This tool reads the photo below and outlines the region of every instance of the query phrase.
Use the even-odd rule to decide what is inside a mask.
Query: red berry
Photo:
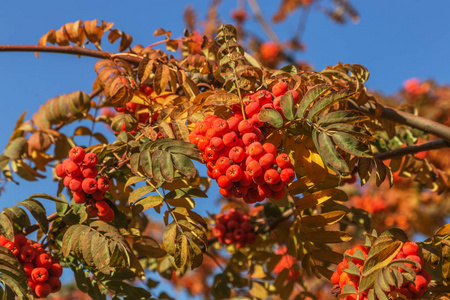
[[[98,158],[96,154],[94,153],[87,153],[85,156],[83,162],[84,160],[85,165],[89,167],[94,166],[97,164],[98,160]]]
[[[46,269],[50,269],[53,263],[52,262],[50,255],[47,254],[47,253],[44,253],[40,254],[35,258],[34,263],[36,266],[37,267],[41,267]]]
[[[105,192],[101,191],[102,190],[98,190],[96,191],[91,195],[94,200],[99,201],[103,200],[105,197]]]
[[[229,147],[233,147],[237,144],[238,140],[238,137],[235,131],[231,131],[227,133],[223,136],[223,142],[225,146]]]
[[[65,169],[67,176],[76,177],[80,175],[81,175],[81,170],[79,166],[79,165],[72,161],[66,165]]]
[[[88,206],[87,208],[87,212],[90,217],[96,217],[98,216],[98,212],[95,206],[96,205],[91,205],[93,206]]]
[[[251,118],[261,110],[260,105],[255,101],[251,101],[245,108],[245,112],[248,118]]]
[[[258,127],[253,130],[255,130],[260,127],[264,125],[264,122],[263,122],[259,119],[258,114],[254,114],[250,119],[251,121],[254,126],[254,127]],[[258,140],[260,140],[259,138]]]
[[[253,132],[254,127],[250,120],[246,119],[247,120],[242,120],[239,124],[238,129],[241,134],[243,134]]]
[[[292,95],[294,104],[297,104],[299,101],[299,93],[295,90],[291,90]]]
[[[45,283],[38,283],[35,288],[34,291],[37,297],[40,298],[44,298],[48,296],[51,292],[51,286],[47,283],[43,282]]]
[[[63,181],[64,186],[69,187],[70,183],[72,179],[72,177],[70,176],[66,176]]]
[[[231,149],[229,154],[229,158],[236,163],[240,163],[245,157],[246,156],[243,148],[239,147],[240,146],[236,146]]]
[[[272,189],[271,198],[273,198],[275,200],[281,200],[286,194],[286,193],[285,189],[281,189],[280,191],[273,191]]]
[[[21,246],[25,245],[26,243],[27,245],[27,239],[23,233],[18,233],[14,235],[14,242],[20,245]]]
[[[272,190],[265,184],[263,185],[258,185],[257,189],[260,196],[266,198],[270,197],[272,192]]]
[[[46,268],[40,267],[38,267],[34,269],[31,274],[31,277],[35,283],[40,283],[44,282],[48,279],[49,275],[48,271]]]
[[[238,126],[241,120],[235,116],[231,116],[227,121],[227,122],[229,126],[229,130],[232,131],[238,131]]]
[[[263,170],[262,170],[261,166],[258,161],[255,160],[250,162],[249,163],[246,168],[246,171],[253,177],[258,177],[261,173],[262,175]]]
[[[125,104],[127,105],[125,106],[127,111],[131,113],[137,112],[135,111],[138,110],[139,105],[137,103],[129,102]]]
[[[277,191],[277,192],[282,190],[284,186],[284,183],[280,180],[278,183],[274,184],[270,184],[268,185],[271,190],[273,191]]]
[[[218,168],[216,166],[216,169],[215,167],[211,173],[212,173],[212,178],[217,180],[220,176],[224,175],[224,174],[220,172]]]
[[[98,172],[98,170],[96,166],[89,167],[85,166],[84,166],[81,168],[82,172],[82,176],[85,178],[95,178],[97,176]]]
[[[216,237],[218,237],[223,236],[226,232],[227,231],[225,226],[221,224],[217,224],[213,227],[212,232],[212,234]]]
[[[219,188],[219,193],[226,198],[231,198],[233,195],[232,191],[229,189]]]
[[[82,187],[83,177],[76,177],[72,178],[69,184],[69,187],[72,192],[82,192]]]
[[[295,178],[295,174],[294,170],[290,168],[285,168],[287,169],[282,170],[280,174],[281,181],[286,185],[292,182]]]
[[[61,284],[60,280],[56,277],[50,276],[47,281],[46,283],[50,285],[51,288],[51,292],[54,293],[59,292],[61,288]]]
[[[86,153],[84,149],[83,148],[78,146],[73,148],[69,151],[69,156],[72,161],[76,163],[80,163],[82,162],[84,158]]]
[[[331,282],[334,284],[339,284],[340,274],[336,271],[335,271],[332,276],[331,278]]]
[[[63,178],[67,175],[64,168],[62,164],[60,164],[55,167],[55,172],[58,177]]]
[[[279,154],[276,158],[276,162],[278,166],[282,169],[288,168],[292,166],[291,161],[289,155],[282,153],[283,154]]]
[[[262,146],[263,148],[266,153],[270,153],[275,156],[276,156],[277,152],[276,147],[271,143],[264,143]]]
[[[275,163],[275,156],[271,153],[266,153],[259,159],[259,163],[263,169],[267,169],[270,168],[271,165]]]
[[[99,177],[97,181],[98,189],[99,190],[103,192],[104,192],[108,191],[110,187],[110,183],[108,178],[105,176],[101,176],[103,177]]]
[[[250,144],[247,149],[247,153],[252,157],[256,159],[257,158],[262,157],[260,156],[264,155],[264,150],[262,146],[259,142],[255,142],[251,144]]]
[[[199,129],[199,133],[203,135],[205,135],[207,131],[207,130],[211,128],[211,122],[207,121],[202,121],[201,123],[200,121]]]
[[[240,226],[242,230],[247,231],[245,232],[249,232],[253,230],[253,227],[251,223],[247,221],[243,221],[245,222],[242,222]]]
[[[275,184],[279,182],[280,180],[280,175],[276,170],[271,168],[272,169],[267,169],[264,173],[264,179],[266,183],[271,184]]]
[[[199,140],[198,145],[199,150],[204,151],[205,149],[209,144],[209,140],[205,137],[201,137]]]
[[[248,171],[243,171],[242,173],[242,177],[240,181],[239,182],[240,185],[246,187],[250,186],[252,182],[252,177]]]
[[[7,239],[2,235],[0,235],[0,245],[4,246],[6,243],[11,242]]]
[[[105,216],[108,212],[110,209],[110,208],[107,202],[103,201],[97,201],[95,204],[96,207],[98,211],[98,215],[101,216]]]
[[[103,216],[99,216],[99,219],[107,223],[112,222],[114,220],[115,214],[113,209],[110,209],[107,214]]]
[[[234,243],[234,238],[232,233],[230,232],[229,232],[225,234],[224,241],[226,244],[230,244]]]
[[[426,278],[421,275],[416,275],[416,280],[415,278],[414,283],[415,284],[411,283],[408,284],[409,290],[415,294],[420,294],[420,296],[425,292],[428,287],[428,283],[426,279]]]
[[[217,132],[218,133],[222,135],[228,132],[229,131],[229,127],[228,122],[220,118],[216,118],[212,123],[212,125]]]
[[[209,128],[211,129],[208,129],[205,135],[205,137],[209,140],[210,140],[214,137],[218,137],[219,135],[219,133],[213,128]]]
[[[239,198],[243,198],[247,194],[248,190],[248,188],[243,186],[233,186],[231,189],[232,195],[235,197]]]
[[[284,82],[277,82],[272,88],[272,92],[274,95],[276,97],[284,95],[288,90],[288,85]]]
[[[227,157],[221,156],[216,162],[216,167],[219,171],[220,173],[225,174],[226,171],[231,165],[230,159]]]
[[[257,176],[253,177],[253,182],[257,184],[257,185],[261,185],[266,183],[264,179],[264,172],[261,171],[261,174]]]
[[[411,242],[407,242],[403,245],[402,250],[405,255],[405,256],[414,255],[418,255],[419,253],[419,248],[418,244]]]
[[[93,178],[85,178],[82,183],[82,188],[86,194],[92,194],[96,191],[97,191],[98,186],[97,184],[97,180],[96,180]]]
[[[226,189],[231,189],[233,185],[232,181],[226,176],[224,174],[217,179],[217,184],[218,182],[219,187]]]
[[[242,177],[242,169],[237,165],[233,165],[229,167],[226,172],[226,176],[233,182],[238,182]]]
[[[19,244],[11,242],[8,242],[3,246],[9,249],[15,256],[18,256],[20,252],[21,247],[20,246]]]
[[[24,263],[23,264],[23,268],[25,272],[28,275],[26,276],[31,276],[31,274],[34,269],[34,264],[30,262],[26,262]]]
[[[218,156],[218,151],[214,151],[210,146],[207,146],[205,149],[205,154],[208,161],[214,161],[218,159],[219,155]]]
[[[32,247],[29,245],[26,244],[22,246],[19,253],[19,256],[22,262],[32,262],[36,255],[36,250]]]
[[[212,150],[217,151],[221,150],[224,146],[224,143],[222,139],[218,137],[213,137],[210,141],[209,147],[210,146]]]
[[[245,146],[248,146],[253,143],[257,142],[257,135],[253,132],[249,133],[245,133],[242,137],[243,142]]]
[[[248,198],[253,202],[250,203],[260,202],[264,200],[266,198],[260,195],[258,190],[256,189],[250,189],[247,194]],[[244,199],[245,201],[245,198]]]
[[[228,231],[232,231],[238,228],[240,228],[239,222],[235,219],[231,219],[227,222],[226,226],[228,230]]]
[[[52,266],[51,266],[49,270],[49,274],[52,276],[59,277],[62,275],[63,271],[63,270],[62,266],[58,263],[53,262]],[[53,257],[52,260],[53,261]]]

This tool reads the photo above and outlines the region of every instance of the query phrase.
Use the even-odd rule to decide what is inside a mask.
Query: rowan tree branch
[[[410,154],[414,154],[425,151],[438,149],[448,147],[450,147],[450,142],[447,141],[443,139],[438,139],[440,140],[436,140],[419,145],[413,145],[381,153],[376,154],[375,157],[384,160],[390,159],[396,157],[402,156]]]
[[[40,227],[38,222],[24,229],[23,232],[24,235],[27,235],[39,229]],[[47,217],[47,219],[50,223],[51,222],[55,220],[59,217],[57,213],[55,212]]]
[[[31,45],[0,45],[0,52],[44,52],[65,54],[78,55],[103,59],[120,56],[120,58],[132,64],[139,64],[142,58],[126,53],[115,53],[85,48],[76,46],[53,46]]]
[[[258,6],[257,0],[248,0],[249,5],[255,17],[269,38],[274,42],[279,43],[279,39],[275,32],[272,29],[268,23],[265,19],[263,15],[259,5]]]
[[[389,107],[381,106],[381,112],[376,112],[376,108],[374,105],[368,106],[367,105],[361,106],[357,105],[354,101],[349,101],[350,104],[361,111],[369,115],[379,117],[412,127],[434,135],[445,140],[450,143],[450,127],[444,125],[434,121],[418,116]]]

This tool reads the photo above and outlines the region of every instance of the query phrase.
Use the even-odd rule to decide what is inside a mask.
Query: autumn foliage
[[[298,36],[281,43],[259,13],[257,2],[250,0],[251,12],[240,6],[230,14],[237,26],[216,24],[217,2],[212,2],[208,19],[199,28],[192,7],[185,10],[187,28],[182,37],[173,38],[172,32],[159,28],[153,34],[163,40],[147,46],[133,45],[132,37],[104,21],[75,21],[42,36],[36,47],[11,46],[0,50],[25,51],[50,51],[99,58],[93,67],[97,75],[90,94],[78,91],[48,99],[28,121],[24,113],[20,118],[0,159],[1,181],[40,181],[50,169],[56,186],[54,195],[35,194],[0,213],[0,296],[28,299],[59,295],[61,299],[88,296],[94,299],[174,299],[171,289],[157,295],[154,289],[161,282],[205,299],[330,299],[436,299],[448,293],[450,273],[448,203],[450,162],[448,150],[450,139],[449,88],[430,81],[408,80],[399,94],[387,96],[366,90],[369,71],[363,65],[339,63],[320,71],[292,59],[292,52],[305,49]],[[336,1],[329,7],[320,7],[331,19],[339,23],[359,18],[348,1]],[[293,10],[314,9],[317,1],[283,1],[272,20],[281,23]],[[253,13],[272,40],[263,41],[251,36],[244,26]],[[77,292],[60,285],[63,269],[74,274]],[[218,210],[200,215],[195,206],[206,197]],[[103,51],[100,43],[105,37],[112,43],[121,40],[117,54]],[[55,213],[47,213],[41,201],[55,202]],[[99,133],[98,124],[107,127],[108,134]],[[417,233],[430,237],[417,242]]]

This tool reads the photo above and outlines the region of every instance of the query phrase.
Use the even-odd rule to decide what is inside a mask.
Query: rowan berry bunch
[[[36,297],[40,298],[47,297],[50,293],[54,293],[59,291],[61,287],[61,283],[59,279],[61,277],[63,270],[57,258],[51,256],[51,254],[42,247],[40,243],[35,243],[26,238],[22,233],[19,233],[14,236],[14,241],[10,241],[2,235],[0,235],[0,245],[10,249],[22,265],[24,270],[28,277],[28,282]]]
[[[405,281],[399,289],[392,285],[389,293],[394,294],[394,293],[401,294],[407,299],[419,299],[426,291],[431,280],[431,275],[422,269],[424,264],[423,258],[419,255],[419,247],[416,243],[410,242],[406,242],[398,253],[394,259],[394,261],[398,259],[409,259],[417,262],[418,266],[408,263],[404,264],[413,269],[416,274],[414,282]],[[345,272],[348,267],[348,260],[344,257],[343,261],[339,263],[336,270],[333,274],[331,278],[332,283],[338,285],[343,293],[343,287],[348,284],[353,286],[358,292],[359,284],[359,277]],[[365,260],[370,249],[370,247],[357,245],[351,249],[345,251],[344,253],[353,256],[358,248],[363,254]],[[351,260],[359,269],[361,273],[365,262],[364,261],[353,257]],[[357,294],[346,295],[345,299],[350,300],[357,300]],[[367,292],[361,292],[359,299],[363,300],[368,299]],[[399,271],[403,273],[406,271],[399,267]]]
[[[114,218],[114,211],[104,199],[106,193],[110,187],[110,183],[108,177],[99,175],[97,166],[98,158],[95,153],[86,153],[82,147],[73,147],[69,153],[69,158],[65,160],[55,168],[56,175],[64,179],[64,185],[70,189],[72,193],[74,201],[79,204],[86,204],[88,213],[92,217],[97,217],[106,222],[111,222]]]
[[[259,119],[258,114],[262,108],[269,107],[281,110],[278,99],[282,95],[288,91],[286,82],[276,83],[272,91],[276,97],[274,100],[270,92],[264,90],[248,95],[244,110],[247,118],[245,120],[240,106],[233,106],[233,114],[229,119],[225,120],[214,115],[207,115],[203,121],[197,123],[193,131],[189,136],[189,140],[198,146],[207,165],[207,173],[209,177],[218,181],[219,191],[224,197],[229,198],[233,197],[242,198],[248,203],[260,202],[269,197],[278,200],[284,197],[286,192],[284,187],[295,179],[295,173],[289,156],[283,153],[278,154],[275,146],[268,142],[264,143],[261,128],[265,123]],[[298,102],[298,93],[295,94]]]
[[[139,123],[146,124],[155,122],[159,115],[159,113],[154,113],[150,115],[149,110],[149,106],[151,103],[151,98],[148,105],[133,103],[135,102],[128,102],[125,106],[121,107],[113,107],[117,112],[124,113],[132,114],[137,116]],[[149,99],[153,92],[153,88],[148,85],[144,84],[140,87],[139,91]],[[121,131],[127,132],[125,122],[122,125]],[[135,135],[137,127],[128,133],[130,133]]]
[[[247,214],[243,214],[239,213],[236,209],[231,209],[225,214],[221,214],[217,215],[216,219],[216,223],[212,231],[213,235],[218,238],[219,242],[227,244],[235,244],[236,248],[241,248],[245,246],[254,242],[255,238],[255,234],[253,231],[253,226],[249,220],[249,216]]]

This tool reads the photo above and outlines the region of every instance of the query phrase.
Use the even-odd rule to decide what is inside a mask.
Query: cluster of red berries
[[[104,199],[106,193],[110,187],[109,179],[105,176],[99,176],[97,166],[98,158],[95,153],[86,153],[82,147],[73,147],[69,153],[69,158],[65,160],[55,168],[56,175],[64,179],[64,185],[70,189],[72,193],[75,202],[81,204],[86,203],[89,215],[92,217],[97,217],[106,222],[111,222],[114,218],[114,211]]]
[[[406,263],[405,264],[413,269],[416,274],[415,282],[405,282],[399,289],[392,285],[389,293],[395,292],[403,295],[407,299],[419,299],[426,291],[431,280],[431,275],[422,269],[424,264],[423,258],[419,255],[419,247],[416,243],[410,242],[406,242],[394,259],[410,259],[419,263],[418,267],[412,264]],[[348,284],[353,286],[358,291],[360,277],[346,273],[342,270],[348,268],[348,260],[344,257],[343,261],[339,263],[336,270],[333,274],[331,278],[332,283],[338,285],[342,292],[344,286]],[[353,256],[356,250],[359,249],[363,254],[365,259],[370,248],[361,245],[357,245],[351,249],[345,251],[344,253]],[[358,267],[361,273],[365,261],[352,257],[351,261]],[[357,294],[351,294],[342,299],[351,300],[357,300]],[[368,299],[367,292],[361,292],[359,299],[365,300]],[[400,268],[399,268],[399,272],[407,272]]]
[[[295,173],[290,158],[287,154],[277,154],[277,148],[271,143],[262,143],[263,135],[259,128],[265,124],[258,118],[258,114],[262,108],[269,107],[281,110],[279,97],[288,91],[286,83],[280,81],[272,90],[276,97],[273,101],[272,93],[264,90],[247,96],[249,100],[245,106],[245,112],[247,119],[243,118],[240,106],[233,106],[233,114],[227,121],[214,115],[207,115],[203,121],[197,123],[194,129],[189,136],[190,141],[198,146],[207,165],[207,173],[209,177],[218,181],[219,191],[223,196],[228,198],[232,197],[243,198],[245,202],[250,203],[260,202],[269,197],[278,200],[284,197],[286,192],[284,187],[295,179]]]
[[[133,114],[137,116],[139,123],[148,124],[150,120],[152,123],[155,122],[159,115],[159,113],[153,113],[151,116],[149,112],[142,112],[144,111],[148,111],[150,105],[139,104],[132,102],[128,102],[125,106],[121,107],[113,107],[117,112]],[[148,85],[144,84],[139,89],[141,93],[145,95],[149,98],[153,92],[153,88]],[[126,131],[125,121],[122,125],[121,131]],[[130,133],[135,135],[137,127],[128,133]]]
[[[31,288],[34,292],[35,297],[41,298],[46,297],[51,293],[58,292],[61,288],[61,283],[59,279],[61,277],[63,270],[57,258],[51,256],[49,252],[42,248],[41,244],[32,242],[25,237],[22,233],[19,233],[14,236],[14,241],[10,241],[2,235],[0,235],[0,245],[10,249],[13,254],[15,255],[22,265],[24,270],[28,277],[28,282]]]
[[[249,216],[247,214],[243,214],[239,213],[236,209],[231,209],[225,214],[221,214],[217,215],[216,219],[216,223],[212,230],[213,235],[218,238],[219,242],[227,244],[235,244],[236,248],[241,248],[248,244],[252,244],[255,239],[255,235],[253,232],[253,226],[249,220]]]

